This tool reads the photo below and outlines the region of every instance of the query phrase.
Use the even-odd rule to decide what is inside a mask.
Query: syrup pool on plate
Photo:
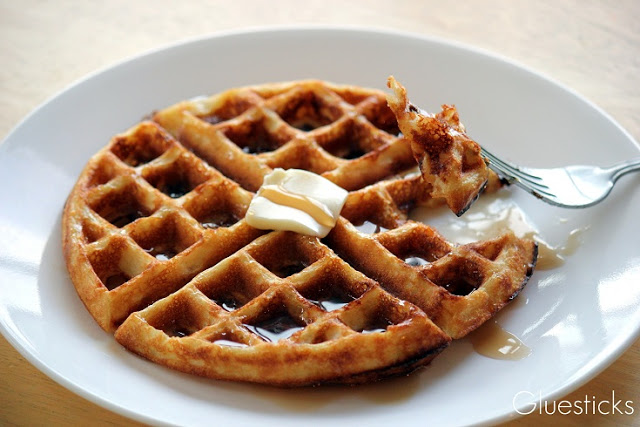
[[[538,243],[538,256],[536,270],[548,270],[557,268],[564,264],[566,257],[572,254],[579,248],[582,235],[586,228],[575,229],[568,234],[564,244],[552,246],[546,242],[537,229],[518,206],[506,196],[504,190],[495,194],[482,196],[462,217],[456,217],[445,207],[438,208],[420,207],[410,212],[410,219],[422,222],[436,228],[441,234],[454,243],[464,244],[495,237],[510,229],[520,238],[533,238]],[[469,340],[477,353],[496,359],[511,360],[519,360],[529,355],[531,351],[520,338],[505,330],[494,320],[490,320],[469,335]]]
[[[471,209],[460,217],[456,217],[445,207],[435,208],[419,207],[410,212],[410,218],[432,226],[448,239],[455,243],[464,244],[496,237],[510,228],[517,237],[534,239],[538,245],[538,257],[536,265],[536,270],[547,270],[559,267],[565,262],[566,257],[574,253],[580,246],[582,235],[586,228],[579,228],[571,231],[562,245],[554,246],[549,244],[517,205],[502,191],[492,195],[485,195],[475,202]]]
[[[494,320],[490,320],[468,335],[469,340],[476,352],[484,356],[496,359],[505,360],[519,360],[525,358],[531,353],[531,349],[524,344],[517,336],[505,330]]]

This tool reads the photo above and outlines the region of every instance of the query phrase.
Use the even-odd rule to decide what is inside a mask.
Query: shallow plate
[[[408,89],[412,100],[431,111],[442,103],[456,103],[471,135],[494,151],[530,165],[576,163],[608,164],[640,154],[637,143],[603,112],[570,91],[509,61],[475,50],[419,36],[368,30],[312,28],[230,33],[177,45],[126,61],[73,85],[28,116],[0,147],[0,193],[0,331],[30,362],[67,388],[111,410],[146,422],[200,425],[227,421],[240,424],[317,425],[359,422],[378,425],[421,419],[425,424],[497,422],[516,415],[514,405],[522,412],[531,408],[528,398],[559,398],[607,367],[637,337],[640,324],[640,234],[638,177],[626,177],[603,204],[587,210],[570,211],[552,208],[514,188],[508,194],[551,245],[563,245],[571,229],[585,229],[580,246],[564,265],[554,270],[536,272],[518,301],[498,316],[499,324],[521,338],[533,353],[519,362],[493,360],[476,354],[467,340],[456,342],[426,369],[409,377],[360,388],[331,388],[290,391],[204,380],[171,371],[129,354],[96,325],[80,302],[66,273],[60,243],[60,218],[65,198],[90,155],[106,144],[111,136],[128,128],[148,113],[181,100],[239,85],[307,78],[315,78],[383,89],[388,75],[393,73]]]

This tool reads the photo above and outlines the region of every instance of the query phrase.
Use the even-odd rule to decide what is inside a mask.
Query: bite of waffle
[[[454,106],[443,105],[442,111],[434,115],[423,111],[409,102],[405,88],[392,76],[388,78],[388,85],[393,91],[388,97],[389,106],[397,118],[400,130],[410,142],[415,158],[418,163],[424,180],[432,186],[431,197],[441,197],[455,214],[461,216],[478,197],[488,182],[489,170],[480,153],[480,146],[466,135],[464,127],[460,121],[458,113]]]
[[[464,173],[473,171],[474,195],[465,185],[462,198],[455,184],[445,188],[419,174],[403,174],[416,164],[409,135],[387,104],[385,92],[318,81],[299,81],[237,88],[209,97],[184,101],[160,111],[123,134],[117,135],[87,163],[69,197],[63,215],[63,247],[69,273],[79,296],[98,324],[129,350],[170,368],[211,378],[290,386],[326,383],[359,383],[405,373],[429,362],[454,339],[461,338],[487,320],[517,295],[531,274],[536,258],[536,244],[507,232],[496,239],[455,246],[430,226],[409,220],[408,211],[417,205],[447,203],[458,214],[485,186],[499,181],[464,143]],[[286,231],[259,230],[247,224],[245,214],[264,177],[275,168],[308,170],[349,191],[338,222],[325,239]],[[433,171],[421,165],[423,175]]]

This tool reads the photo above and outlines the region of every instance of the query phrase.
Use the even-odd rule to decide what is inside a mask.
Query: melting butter
[[[277,168],[265,176],[263,184],[252,200],[246,215],[246,222],[256,228],[268,230],[286,230],[312,236],[325,237],[335,225],[346,199],[348,192],[330,181],[314,173],[302,170]]]
[[[460,217],[453,216],[446,207],[438,208],[419,207],[411,212],[410,218],[433,226],[455,243],[464,244],[495,237],[507,230],[511,230],[519,237],[530,237],[536,234],[536,230],[526,219],[522,211],[513,203],[509,200],[495,195],[486,195],[476,201],[470,210]]]
[[[538,244],[538,260],[536,266],[537,270],[548,270],[560,267],[565,263],[566,257],[572,255],[581,246],[583,234],[589,227],[573,229],[567,237],[567,239],[564,244],[555,247],[548,244],[536,235],[531,236]]]
[[[518,237],[534,239],[538,245],[538,257],[536,265],[536,270],[548,270],[560,267],[565,263],[566,257],[574,253],[580,246],[583,232],[589,227],[575,229],[570,232],[565,243],[557,246],[552,246],[542,238],[537,230],[527,219],[519,207],[507,199],[502,198],[498,195],[485,195],[474,204],[472,208],[461,217],[452,216],[446,208],[416,208],[411,213],[410,218],[433,226],[451,240],[457,243],[464,244],[495,237],[507,230],[512,230]]]
[[[272,202],[278,204],[291,207],[308,213],[315,220],[322,225],[332,227],[335,225],[335,220],[331,212],[329,212],[326,206],[309,197],[292,193],[288,191],[281,186],[267,185],[262,188],[261,196],[266,198]]]
[[[571,231],[563,244],[553,246],[546,242],[535,227],[516,204],[498,194],[486,195],[477,201],[471,209],[459,218],[451,215],[446,207],[436,209],[424,207],[414,209],[410,214],[410,218],[431,225],[453,242],[463,244],[495,237],[507,230],[512,230],[518,237],[534,239],[538,245],[538,255],[536,270],[548,270],[560,267],[565,263],[566,257],[572,255],[581,246],[583,234],[590,227],[577,228]],[[476,352],[487,357],[505,360],[517,360],[527,357],[532,351],[517,336],[505,330],[494,320],[490,320],[467,336]],[[560,219],[561,224],[569,221]],[[515,301],[521,301],[521,296]]]

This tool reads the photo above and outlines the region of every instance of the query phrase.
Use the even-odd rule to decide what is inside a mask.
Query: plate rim
[[[541,79],[552,85],[557,89],[567,93],[591,108],[623,134],[627,140],[640,151],[640,143],[606,111],[586,97],[569,86],[548,75],[511,58],[485,48],[438,36],[384,27],[351,25],[303,24],[299,25],[254,26],[212,32],[167,43],[128,56],[90,72],[71,82],[47,97],[18,121],[3,138],[0,144],[0,158],[19,144],[20,140],[14,141],[14,135],[31,121],[33,117],[51,103],[68,92],[101,75],[109,73],[118,68],[158,54],[183,49],[185,46],[208,42],[214,39],[223,39],[262,33],[298,33],[327,32],[342,33],[346,35],[363,34],[375,34],[386,37],[412,39],[481,56],[518,69],[536,78]],[[43,362],[28,346],[30,342],[20,331],[7,325],[1,315],[0,320],[0,332],[13,348],[30,363],[47,376],[63,387],[81,397],[99,406],[137,421],[167,424],[166,422],[140,413],[106,399],[77,384]],[[613,342],[598,352],[598,357],[592,359],[571,377],[567,378],[565,385],[542,396],[543,400],[555,400],[577,389],[597,376],[611,365],[640,338],[640,325],[636,325],[633,332],[622,337],[618,336]],[[509,413],[480,421],[484,424],[507,421],[522,416],[514,410]],[[577,375],[584,370],[583,374]]]

